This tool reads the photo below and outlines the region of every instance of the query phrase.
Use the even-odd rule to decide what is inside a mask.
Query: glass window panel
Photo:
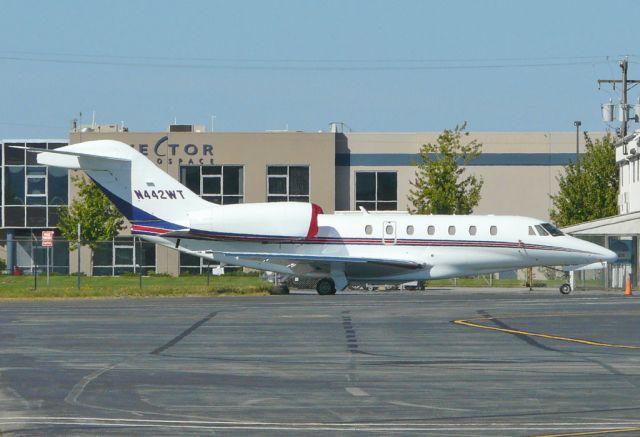
[[[46,194],[46,177],[27,177],[27,194],[32,195],[42,195]]]
[[[37,164],[37,154],[32,152],[26,152],[26,154],[27,164],[32,165]],[[46,150],[46,143],[27,143],[27,146],[44,150]]]
[[[205,175],[220,175],[222,174],[222,170],[221,166],[202,166],[202,174]]]
[[[269,166],[268,169],[268,175],[286,175],[287,173],[287,167],[285,166]]]
[[[289,195],[309,195],[309,167],[292,166],[289,170]]]
[[[25,207],[5,207],[5,227],[25,227]]]
[[[180,252],[180,265],[181,267],[186,266],[200,266],[200,258],[195,256]]]
[[[287,194],[286,189],[286,178],[280,177],[269,177],[268,182],[268,194]]]
[[[5,143],[5,165],[25,165],[25,149],[16,149],[8,146],[18,145],[17,146],[25,147],[25,143]]]
[[[135,271],[134,270],[133,266],[129,267],[115,267],[114,270],[114,275],[117,276],[127,273],[132,273]]]
[[[364,201],[369,200],[374,201],[376,192],[375,186],[376,180],[376,174],[373,172],[357,172],[356,175],[356,201]]]
[[[26,200],[26,204],[29,205],[46,205],[46,196],[27,196]]]
[[[96,276],[110,276],[114,273],[112,267],[100,267],[94,266],[93,269],[93,275]]]
[[[285,196],[268,196],[268,202],[285,202],[287,201],[287,197]]]
[[[493,235],[497,235],[497,227],[495,226],[491,226],[490,229],[490,234]]]
[[[34,176],[46,176],[46,167],[44,166],[28,166],[27,169],[27,175]]]
[[[410,225],[408,227],[407,225],[406,231],[407,235],[413,235],[414,233],[414,226]]]
[[[57,226],[59,223],[59,218],[58,207],[49,207],[48,210],[48,226],[53,227]]]
[[[225,166],[223,170],[224,172],[223,194],[227,195],[242,194],[242,167],[236,166]]]
[[[25,172],[24,167],[7,166],[9,167],[5,167],[5,205],[24,205],[25,201],[25,194],[24,190],[25,180]]]
[[[427,229],[428,236],[429,235],[434,235],[435,233],[435,227],[433,225],[429,225]]]
[[[48,143],[48,149],[51,150],[59,148],[68,145],[65,143]]]
[[[68,274],[69,266],[69,245],[67,241],[54,240],[54,245],[52,249],[52,255],[53,259],[51,261],[52,265],[59,268],[55,270],[57,273]]]
[[[220,206],[221,202],[221,196],[202,196],[204,200],[205,200],[212,203],[219,204]]]
[[[48,199],[50,205],[67,205],[68,201],[68,170],[62,168],[50,167],[49,170],[47,185],[48,183]]]
[[[139,261],[140,265],[149,266],[154,267],[156,260],[156,249],[155,244],[149,243],[144,241],[141,245],[140,255],[140,259]]]
[[[296,202],[309,202],[309,196],[290,196],[289,199],[289,201]]]
[[[108,242],[102,242],[98,243],[96,249],[93,254],[93,262],[95,266],[112,266],[112,242],[110,241]]]
[[[448,234],[451,235],[455,235],[456,231],[456,230],[455,226],[449,226],[448,229]]]
[[[397,174],[388,172],[378,172],[377,175],[378,182],[377,185],[377,201],[397,201]]]
[[[186,186],[190,190],[199,195],[201,194],[200,185],[200,167],[192,166],[184,166],[180,168],[180,182]]]
[[[210,177],[212,176],[202,177],[202,194],[220,194],[221,190],[221,180],[219,176]]]
[[[377,205],[377,210],[381,211],[386,210],[384,211],[389,211],[387,210],[393,211],[397,210],[397,202],[378,202]]]
[[[365,228],[365,232],[367,235],[371,235],[372,233],[372,225],[366,225]]]
[[[357,202],[356,205],[356,209],[360,209],[358,208],[363,207],[367,210],[370,211],[374,211],[376,210],[376,206],[374,202]]]
[[[127,247],[116,247],[114,248],[115,252],[115,265],[133,265],[133,248]]]
[[[27,216],[26,225],[30,227],[46,227],[46,207],[29,207],[25,210],[27,210]]]
[[[230,204],[238,204],[243,203],[242,200],[243,198],[240,196],[223,196],[223,204],[227,205]]]

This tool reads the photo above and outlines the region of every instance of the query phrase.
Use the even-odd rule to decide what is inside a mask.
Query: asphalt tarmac
[[[265,297],[22,301],[0,301],[0,433],[4,435],[388,435],[497,436],[640,435],[640,299],[611,292],[575,292],[566,297],[553,290],[528,291],[512,290],[431,289],[426,291],[355,293],[320,297],[311,292]]]

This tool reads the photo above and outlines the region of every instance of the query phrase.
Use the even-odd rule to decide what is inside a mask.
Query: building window
[[[214,268],[220,264],[218,262],[212,261],[193,255],[181,252],[179,256],[180,264],[179,269],[180,275],[194,275],[207,274],[208,268]],[[224,265],[225,272],[237,271],[241,271],[243,267]]]
[[[3,182],[0,192],[2,208],[1,221],[0,226],[19,228],[24,227],[44,228],[58,226],[58,207],[68,204],[68,170],[40,165],[36,161],[36,154],[27,152],[23,149],[17,149],[8,146],[18,145],[22,147],[26,146],[46,150],[51,150],[67,144],[61,143],[4,143],[0,156],[2,160],[2,173],[0,178]]]
[[[98,276],[116,276],[126,273],[138,273],[142,268],[142,273],[146,274],[150,271],[154,271],[156,260],[155,244],[151,243],[131,237],[117,237],[112,241],[100,242],[93,255],[93,275]]]
[[[236,165],[226,165],[222,166],[180,166],[180,182],[192,191],[207,201],[218,204],[236,204],[244,202],[244,190],[243,167]]]
[[[267,202],[295,201],[300,202],[309,202],[309,166],[267,166]]]
[[[356,189],[355,204],[356,209],[363,207],[368,210],[397,210],[397,172],[380,172],[356,172],[355,179],[356,179],[355,188]]]

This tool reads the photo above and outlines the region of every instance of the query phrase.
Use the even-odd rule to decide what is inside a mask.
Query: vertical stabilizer
[[[157,167],[143,155],[125,143],[113,140],[98,140],[69,145],[55,150],[39,153],[37,159],[38,163],[72,169],[82,169],[92,179],[131,223],[134,231],[143,231],[158,232],[180,229],[188,226],[188,211],[216,208],[216,205],[204,200]]]

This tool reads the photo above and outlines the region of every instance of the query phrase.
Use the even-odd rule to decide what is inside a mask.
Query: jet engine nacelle
[[[259,203],[226,205],[189,213],[189,220],[190,232],[205,231],[221,238],[227,237],[265,240],[275,238],[308,239],[314,237],[318,233],[317,215],[323,212],[320,207],[312,203],[290,202],[278,202],[276,203]]]

